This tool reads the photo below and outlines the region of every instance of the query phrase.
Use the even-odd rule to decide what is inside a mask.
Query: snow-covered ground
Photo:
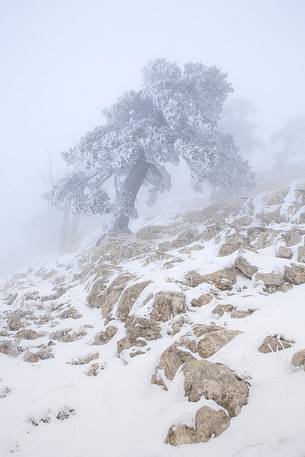
[[[15,454],[21,457],[144,457],[237,457],[305,457],[305,369],[292,367],[291,359],[296,352],[305,348],[305,284],[293,285],[285,279],[285,269],[294,264],[304,267],[301,256],[305,232],[305,205],[303,187],[298,184],[282,191],[257,196],[234,206],[222,206],[169,216],[152,221],[153,229],[139,227],[136,235],[126,240],[107,240],[97,248],[90,239],[73,255],[63,257],[3,280],[1,284],[0,361],[0,457]],[[174,424],[193,425],[196,411],[204,404],[218,410],[222,406],[203,397],[197,402],[189,402],[184,391],[184,377],[180,366],[173,380],[165,380],[168,391],[150,381],[164,351],[182,336],[189,337],[193,324],[213,324],[242,332],[208,358],[208,362],[224,364],[250,384],[248,402],[221,435],[204,443],[176,446],[165,443],[168,430]],[[160,338],[146,339],[144,347],[131,347],[119,352],[116,344],[128,333],[129,320],[119,319],[120,300],[125,289],[146,280],[150,282],[130,303],[129,316],[149,318],[153,313],[156,294],[161,291],[182,293],[185,297],[186,308],[168,320],[157,323],[161,330]],[[261,280],[243,274],[234,267],[236,259],[241,256],[260,273],[276,273],[283,278],[280,286],[270,287]],[[280,351],[265,353],[258,350],[265,337],[276,335],[293,342],[292,346]],[[110,283],[122,273],[133,275],[122,287],[108,314],[103,304],[114,290]],[[214,280],[202,277],[224,269],[237,271],[237,280],[220,288]],[[216,305],[230,304],[239,310],[256,310],[242,318],[236,318],[227,311],[221,315],[213,313]],[[107,344],[93,344],[96,335],[110,325],[119,329]],[[198,307],[192,306],[192,300],[204,293],[211,293],[214,299],[208,304]],[[23,328],[34,330],[40,334],[34,339],[17,338]],[[291,248],[292,259],[276,257],[278,246]],[[84,364],[68,363],[88,354],[94,354],[92,360]],[[196,272],[201,279],[192,285],[188,280],[190,271]],[[176,334],[170,330],[182,316],[184,321]],[[50,358],[35,359],[35,354],[42,349]],[[68,342],[57,331],[71,328],[66,334]],[[136,348],[141,353],[133,357]],[[26,358],[29,350],[34,356]]]

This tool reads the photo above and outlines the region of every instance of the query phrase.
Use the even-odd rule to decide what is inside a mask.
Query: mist
[[[199,0],[135,1],[90,1],[71,0],[35,1],[31,0],[14,2],[2,0],[0,4],[0,50],[1,68],[0,91],[0,154],[1,158],[0,179],[1,222],[0,227],[0,273],[5,274],[56,252],[61,220],[61,213],[51,208],[42,197],[50,170],[55,172],[61,168],[60,152],[74,145],[90,129],[103,122],[102,110],[114,102],[124,91],[140,88],[143,67],[149,60],[160,57],[182,64],[191,61],[214,65],[226,72],[234,88],[231,98],[241,97],[251,101],[256,109],[252,117],[261,146],[256,148],[249,159],[255,171],[273,170],[275,145],[269,139],[291,119],[305,115],[304,99],[305,61],[303,56],[305,40],[305,5],[302,0],[214,1]],[[183,169],[174,173],[174,186],[168,198],[174,198],[188,193],[183,186],[188,180]],[[95,229],[103,222],[86,220],[84,231]]]

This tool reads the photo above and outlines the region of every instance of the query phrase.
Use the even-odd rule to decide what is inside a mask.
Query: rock
[[[143,347],[147,345],[147,343],[145,340],[141,339],[136,339],[136,340],[128,338],[129,337],[125,337],[123,338],[117,342],[117,351],[119,355],[122,351],[127,350],[134,347]]]
[[[118,319],[124,322],[129,314],[132,307],[140,295],[143,290],[150,284],[150,281],[145,281],[140,283],[134,284],[126,288],[123,292],[120,298],[118,303],[117,314]]]
[[[23,355],[23,359],[25,362],[32,363],[36,363],[40,360],[39,356],[31,351],[26,351]]]
[[[7,386],[3,386],[0,390],[0,399],[2,399],[6,398],[9,393],[11,393],[11,389]]]
[[[190,351],[195,352],[196,350],[196,341],[189,341],[185,338],[183,338],[173,344],[166,349],[161,356],[159,368],[163,370],[165,375],[169,380],[173,380],[178,370],[183,363],[195,359],[195,358]],[[186,349],[184,351],[182,347]]]
[[[223,327],[212,324],[211,325],[201,324],[195,324],[192,329],[193,333],[196,337],[200,337],[206,334],[206,333],[213,332],[219,330],[223,330]]]
[[[223,330],[218,330],[206,333],[199,341],[197,345],[197,353],[203,358],[207,358],[211,356],[217,352],[221,348],[232,340],[236,336],[242,332],[235,330],[231,330],[221,329]]]
[[[66,407],[61,408],[58,412],[56,416],[56,419],[59,420],[66,420],[71,416],[76,414],[75,409],[70,407],[64,406]]]
[[[106,288],[106,286],[104,278],[98,278],[93,284],[87,297],[87,301],[89,305],[96,307],[100,307],[101,305],[101,296],[103,292]]]
[[[278,223],[283,222],[284,219],[282,215],[281,214],[280,209],[275,209],[277,210],[257,214],[257,217],[260,218],[263,223],[267,225],[274,223]]]
[[[280,336],[275,335],[273,336],[266,336],[263,342],[258,349],[260,352],[265,353],[275,352],[280,351],[284,349],[292,347],[292,345],[296,342],[287,340],[286,339]]]
[[[213,314],[217,314],[219,317],[223,316],[225,312],[231,313],[235,308],[233,305],[229,304],[222,304],[224,305],[219,304],[214,308],[212,312]]]
[[[299,367],[303,366],[305,370],[305,349],[304,349],[295,353],[292,358],[291,363],[294,367]]]
[[[117,302],[119,300],[120,296],[125,288],[127,283],[133,279],[134,277],[126,273],[123,273],[116,277],[111,283],[111,284],[102,291],[96,286],[92,286],[95,288],[95,292],[91,290],[90,295],[90,302],[97,306],[101,308],[103,317],[107,317],[111,312],[114,306]]]
[[[193,298],[191,302],[191,305],[195,307],[199,307],[204,306],[209,304],[213,301],[214,297],[212,294],[208,293],[204,293],[197,298]]]
[[[36,331],[32,329],[22,329],[15,333],[15,338],[21,339],[32,340],[36,339],[42,336],[43,334]]]
[[[185,378],[184,384],[185,394],[191,402],[199,401],[202,395],[207,399],[213,400],[219,405],[226,409],[231,417],[239,414],[241,407],[247,403],[249,391],[247,383],[240,378],[231,370],[227,367],[223,365],[209,362],[205,360],[193,360],[185,363],[182,368]]]
[[[49,335],[49,339],[60,341],[60,342],[65,343],[73,342],[80,339],[84,336],[86,335],[86,331],[82,329],[81,329],[77,331],[73,331],[72,328],[66,328],[53,332],[52,331]]]
[[[91,364],[86,371],[87,376],[97,376],[99,372],[102,368],[99,363],[95,362],[96,363]]]
[[[161,336],[159,323],[151,319],[135,317],[134,316],[127,318],[126,323],[127,332],[126,334],[129,339],[134,340],[141,337],[147,340],[154,340],[160,338]]]
[[[9,330],[13,331],[17,331],[22,328],[24,324],[23,323],[21,319],[17,316],[16,315],[12,315],[8,318],[7,322]]]
[[[293,257],[293,253],[292,249],[291,249],[287,247],[281,246],[277,249],[276,253],[276,257],[287,259],[291,259]]]
[[[61,313],[59,317],[62,319],[79,319],[83,317],[81,313],[78,312],[78,310],[72,307],[69,307]]]
[[[181,231],[176,238],[172,243],[173,244],[173,248],[179,248],[190,244],[198,240],[199,234],[198,230],[194,229],[186,229],[182,231]]]
[[[77,359],[73,359],[72,361],[66,363],[73,365],[84,365],[89,363],[90,362],[99,358],[99,353],[97,352],[91,352],[93,353],[89,353],[83,356],[78,357]]]
[[[273,272],[269,273],[256,273],[255,276],[255,280],[258,281],[263,281],[266,287],[278,287],[283,285],[284,278],[282,273],[276,273]]]
[[[236,318],[239,319],[244,318],[248,316],[253,314],[255,311],[255,309],[249,309],[245,310],[236,308],[234,308],[230,314],[232,318]]]
[[[231,254],[242,248],[246,248],[248,246],[242,241],[237,241],[233,242],[226,242],[223,244],[221,246],[218,252],[218,256],[223,257]]]
[[[230,423],[230,418],[225,412],[220,410],[216,411],[208,406],[204,406],[198,410],[195,417],[196,442],[207,442],[210,438],[219,436],[222,433],[229,427]]]
[[[234,263],[236,268],[243,274],[247,277],[250,278],[258,271],[258,268],[256,266],[252,266],[247,260],[247,259],[242,256],[238,256],[235,261]]]
[[[117,333],[118,329],[116,326],[110,325],[108,326],[107,326],[105,330],[99,332],[95,337],[93,344],[96,345],[100,345],[107,344],[114,336]]]
[[[153,307],[151,314],[151,319],[159,321],[165,322],[179,314],[186,312],[187,308],[186,307],[185,295],[180,292],[170,292],[172,291],[164,292],[163,291],[156,294],[154,298]]]
[[[0,341],[0,353],[10,356],[14,356],[13,357],[17,356],[18,352],[16,347],[14,343],[11,341],[7,340],[4,340]]]
[[[196,433],[195,429],[186,425],[173,425],[175,426],[171,426],[168,432],[165,442],[166,444],[170,444],[174,446],[197,443],[196,442]]]
[[[233,286],[237,280],[238,270],[234,267],[230,268],[226,268],[207,275],[200,275],[198,272],[192,271],[186,274],[186,284],[192,287],[195,287],[202,283],[208,283],[212,284],[219,289],[223,291],[232,290]]]
[[[290,230],[288,230],[283,236],[284,241],[285,239],[286,245],[287,247],[294,246],[297,244],[299,244],[301,241],[301,232],[298,230],[294,228]]]
[[[298,265],[294,264],[291,264],[290,267],[285,267],[284,280],[291,284],[298,285],[305,283],[305,266]]]
[[[297,259],[299,263],[300,262],[305,263],[305,246],[299,246],[298,249],[298,255]]]

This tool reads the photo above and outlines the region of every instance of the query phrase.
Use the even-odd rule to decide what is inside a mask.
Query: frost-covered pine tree
[[[155,199],[158,193],[170,189],[171,180],[166,168],[167,163],[178,164],[182,158],[190,169],[192,184],[196,191],[202,191],[205,180],[230,190],[246,188],[252,183],[252,175],[247,163],[242,160],[232,138],[220,132],[218,125],[224,101],[232,89],[227,80],[227,75],[215,67],[208,67],[200,63],[187,63],[182,70],[176,63],[169,62],[164,59],[158,59],[149,63],[144,69],[143,88],[137,92],[132,91],[125,94],[104,113],[106,122],[89,132],[82,138],[77,146],[62,154],[67,164],[67,173],[58,179],[49,194],[49,198],[52,202],[61,201],[70,201],[75,212],[86,214],[101,214],[109,212],[113,214],[112,231],[127,232],[130,218],[135,215],[136,196],[142,186],[148,186],[151,202]],[[110,180],[116,192],[109,192]]]

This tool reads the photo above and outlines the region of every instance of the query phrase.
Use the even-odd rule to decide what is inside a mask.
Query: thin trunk
[[[119,209],[114,219],[111,231],[114,232],[129,232],[129,217],[124,210],[122,202],[127,199],[127,204],[129,208],[133,209],[135,204],[136,197],[138,192],[141,187],[146,176],[150,165],[145,160],[144,156],[140,156],[135,163],[125,178],[119,191],[117,198],[119,205],[118,204]]]

